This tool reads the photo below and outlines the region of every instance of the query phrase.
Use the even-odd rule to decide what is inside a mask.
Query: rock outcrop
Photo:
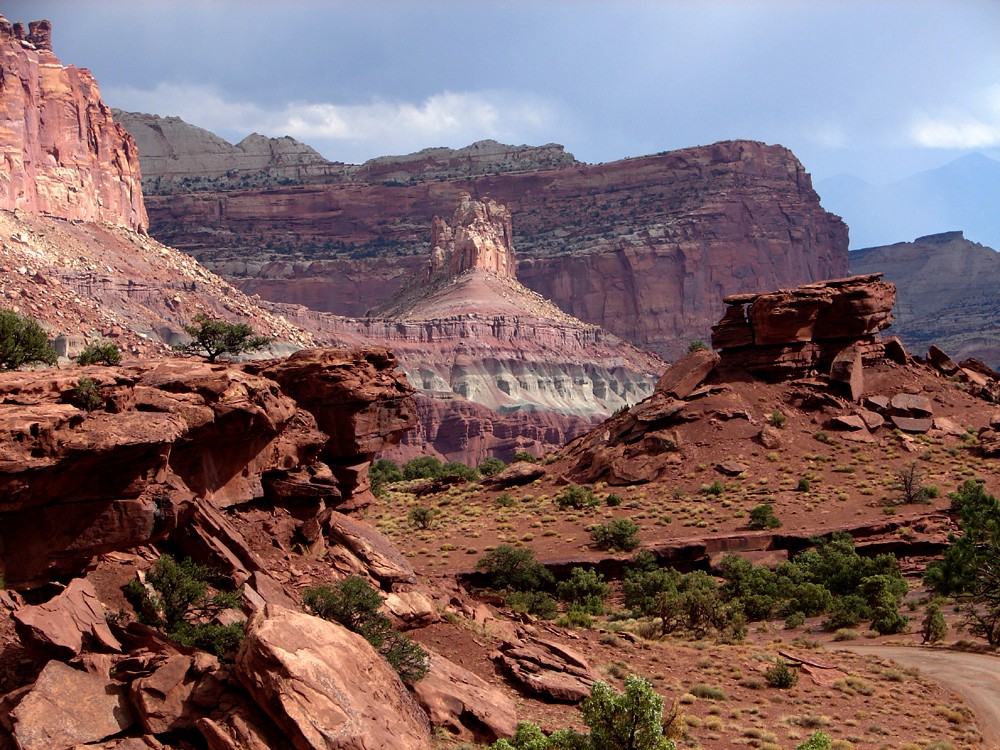
[[[836,358],[851,348],[858,350],[860,359],[881,356],[883,350],[876,340],[876,334],[891,324],[895,293],[895,285],[881,280],[881,273],[802,285],[796,289],[760,294],[733,295],[723,299],[728,307],[721,321],[713,327],[712,346],[720,352],[722,366],[732,370],[747,371],[764,378],[785,379],[818,371],[828,373]]]
[[[331,465],[315,481],[335,484],[325,496],[335,504],[358,505],[368,500],[367,467],[375,452],[394,442],[416,421],[409,389],[386,350],[335,350],[303,351],[290,360],[259,364],[249,369],[182,360],[152,362],[117,368],[96,367],[35,374],[9,373],[0,375],[0,538],[6,582],[27,587],[82,570],[94,555],[162,539],[191,520],[192,515],[270,495],[279,479],[311,467]],[[74,405],[74,391],[81,377],[90,377],[98,386],[104,409],[88,412]],[[306,379],[291,397],[274,378]],[[225,521],[219,518],[211,531],[214,538],[223,536]],[[308,471],[301,496],[310,498]]]
[[[361,168],[348,182],[313,181],[306,184],[241,190],[221,188],[148,197],[154,236],[188,252],[247,291],[272,300],[296,303],[341,315],[358,316],[393,299],[399,287],[424,271],[424,261],[413,253],[427,242],[426,230],[435,215],[448,215],[471,187],[474,198],[487,195],[509,207],[518,225],[519,280],[576,318],[600,326],[634,344],[673,359],[694,339],[707,339],[710,326],[720,316],[722,295],[786,287],[847,274],[847,227],[822,209],[807,172],[788,149],[754,142],[734,141],[597,165],[538,158],[510,162],[514,170],[478,169],[475,161],[454,156],[455,170],[423,167],[425,155],[413,155],[402,172],[387,159],[385,171]],[[300,239],[289,241],[289,227]]]
[[[923,353],[934,343],[958,359],[977,358],[994,367],[1000,366],[1000,305],[996,293],[1000,278],[1000,255],[992,249],[966,239],[961,231],[919,237],[913,241],[850,252],[850,271],[859,274],[881,273],[897,287],[893,332],[914,352]]]
[[[143,233],[149,224],[141,190],[139,156],[133,139],[125,129],[114,123],[110,109],[103,103],[95,80],[88,70],[62,65],[51,51],[51,26],[47,20],[30,23],[30,33],[25,35],[20,24],[13,26],[0,16],[0,64],[4,73],[0,81],[0,149],[5,163],[0,176],[0,208],[40,212],[67,219],[111,222]]]
[[[333,622],[290,610],[269,607],[251,619],[246,638],[237,658],[237,673],[242,684],[279,727],[297,750],[372,750],[391,747],[401,750],[430,750],[428,721],[390,666],[362,637]]]

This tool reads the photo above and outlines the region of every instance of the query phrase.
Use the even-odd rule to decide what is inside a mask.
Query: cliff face
[[[914,353],[923,354],[933,343],[958,359],[974,357],[996,368],[1000,365],[1000,304],[996,292],[1000,279],[1000,255],[992,249],[966,239],[961,231],[919,237],[914,241],[854,251],[850,255],[851,273],[884,273],[886,279],[896,284],[897,294],[893,331]]]
[[[0,174],[0,208],[40,212],[67,219],[108,222],[144,232],[148,225],[141,189],[138,152],[131,136],[113,121],[110,109],[103,104],[96,82],[88,70],[62,65],[52,53],[49,21],[33,22],[27,35],[20,24],[13,26],[0,16],[0,147],[5,165]]]
[[[456,178],[416,177],[402,185],[355,182],[196,193],[149,198],[154,236],[191,253],[248,291],[269,299],[299,303],[343,315],[358,315],[390,298],[405,279],[421,272],[424,262],[413,254],[428,243],[426,228],[435,215],[447,215],[467,191],[506,204],[517,218],[518,279],[577,318],[603,327],[634,344],[669,357],[678,355],[692,338],[707,339],[710,327],[722,311],[721,296],[844,276],[847,271],[847,228],[840,219],[823,211],[809,177],[793,154],[784,147],[735,141],[598,165],[574,165]]]

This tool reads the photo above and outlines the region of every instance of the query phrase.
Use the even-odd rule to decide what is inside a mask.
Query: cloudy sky
[[[817,180],[846,172],[878,184],[943,164],[972,150],[1000,159],[1000,3],[996,0],[742,0],[690,2],[425,0],[387,1],[123,0],[5,1],[2,11],[10,20],[52,19],[54,50],[63,62],[92,69],[109,104],[124,109],[179,116],[235,142],[252,132],[292,136],[313,146],[331,160],[357,163],[378,155],[406,153],[430,146],[462,146],[485,137],[518,144],[562,143],[582,161],[599,162],[735,138],[753,139],[790,146]]]

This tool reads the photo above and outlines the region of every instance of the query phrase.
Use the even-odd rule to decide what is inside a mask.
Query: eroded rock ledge
[[[417,421],[411,391],[388,349],[370,348],[353,350],[318,349],[301,351],[289,358],[237,366],[173,359],[113,368],[95,367],[0,375],[0,545],[7,584],[24,588],[82,570],[95,554],[144,544],[167,536],[201,507],[205,512],[258,498],[275,501],[321,500],[329,507],[355,507],[370,500],[366,470],[375,453],[395,442]],[[84,376],[98,385],[104,408],[87,413],[74,404],[74,391]]]

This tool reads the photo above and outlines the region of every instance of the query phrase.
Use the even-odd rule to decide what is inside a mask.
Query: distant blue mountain
[[[1000,249],[1000,161],[976,153],[962,157],[939,168],[919,173],[901,181],[885,185],[872,185],[852,175],[839,175],[818,181],[815,186],[825,209],[842,217],[849,226],[851,249],[880,246],[952,230],[962,230],[970,240]]]

